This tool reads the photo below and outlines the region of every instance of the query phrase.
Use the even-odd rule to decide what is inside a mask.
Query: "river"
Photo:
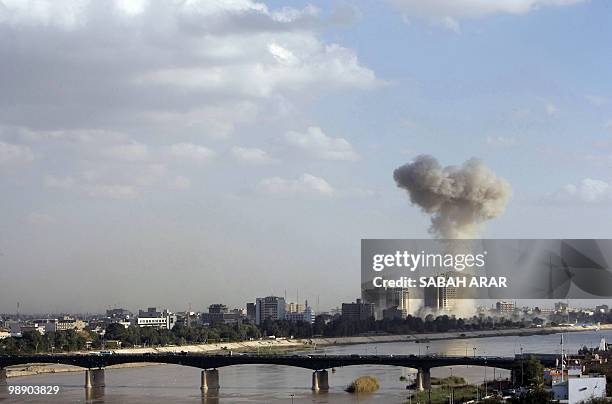
[[[407,399],[406,382],[399,380],[401,376],[413,378],[415,370],[388,366],[357,366],[338,368],[335,373],[329,372],[330,391],[326,393],[313,393],[310,389],[311,371],[298,368],[269,365],[253,365],[233,366],[219,369],[221,388],[218,393],[205,395],[200,392],[200,369],[171,365],[154,365],[143,367],[106,370],[106,386],[103,392],[94,392],[94,397],[86,397],[83,372],[48,374],[12,378],[8,379],[9,385],[56,385],[61,388],[57,395],[17,397],[13,396],[0,398],[1,403],[37,402],[42,403],[140,403],[147,404],[170,403],[362,403],[402,403]],[[400,342],[326,347],[316,350],[316,354],[420,354],[473,355],[476,347],[475,355],[498,356],[512,356],[520,352],[522,347],[525,353],[560,353],[560,334],[525,336],[506,336],[469,339],[434,341],[428,343]],[[487,380],[510,377],[508,371],[479,367],[457,367],[432,369],[432,377],[447,376],[451,374],[461,376],[470,382],[482,382],[486,376]],[[581,346],[597,347],[602,336],[611,342],[612,330],[564,333],[565,352],[575,353]],[[377,377],[382,387],[376,393],[364,395],[354,395],[344,392],[344,387],[360,375],[371,375]]]

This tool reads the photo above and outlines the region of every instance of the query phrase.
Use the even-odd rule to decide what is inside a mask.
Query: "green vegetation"
[[[431,403],[434,404],[438,403],[441,404],[449,402],[449,397],[453,396],[455,402],[462,402],[472,400],[477,397],[477,387],[472,385],[456,387],[445,386],[433,388],[430,390],[415,392],[412,396],[412,402],[428,403],[431,396]],[[481,393],[482,395],[482,388]]]
[[[210,327],[198,325],[199,326],[188,327],[178,324],[171,330],[132,326],[126,328],[119,324],[111,324],[106,328],[105,339],[121,341],[123,346],[129,347],[137,345],[153,346],[174,345],[185,345],[210,342],[227,342],[247,340],[251,338],[258,338],[262,335],[259,330],[255,325],[249,324],[216,324]]]
[[[535,388],[537,389],[529,390],[527,393],[520,396],[514,397],[508,401],[512,404],[531,404],[535,403],[542,404],[552,403],[553,394],[549,391],[545,390],[542,388]]]
[[[544,367],[538,360],[531,356],[521,361],[519,361],[514,364],[513,371],[515,375],[517,384],[523,384],[526,386],[533,386],[537,387],[542,385],[544,381],[543,378]]]
[[[23,333],[22,338],[11,337],[0,340],[0,354],[19,354],[30,353],[63,352],[84,350],[88,341],[93,348],[97,349],[104,348],[104,340],[116,340],[121,341],[122,347],[145,346],[182,345],[212,342],[223,342],[242,341],[250,339],[258,339],[262,334],[255,325],[245,324],[202,326],[186,327],[182,325],[176,325],[172,330],[158,329],[151,327],[139,327],[132,325],[126,328],[120,324],[114,323],[108,325],[103,339],[96,333],[86,330],[79,332],[73,330],[53,332],[49,332],[42,335],[36,331],[28,331]]]
[[[85,349],[85,342],[90,342],[95,349],[104,348],[104,340],[119,340],[123,347],[146,346],[182,345],[221,342],[233,342],[257,339],[263,336],[290,337],[305,339],[315,336],[334,337],[345,337],[366,334],[410,334],[428,332],[438,332],[495,329],[507,327],[523,327],[522,323],[503,319],[495,321],[488,317],[476,317],[466,320],[445,315],[436,317],[429,315],[423,318],[409,316],[405,319],[379,320],[370,319],[355,321],[340,317],[326,323],[324,317],[318,316],[313,324],[305,322],[294,322],[285,320],[275,321],[268,319],[262,324],[258,326],[246,323],[240,324],[213,324],[209,326],[197,325],[190,327],[176,324],[172,330],[132,326],[127,328],[115,323],[107,325],[103,339],[98,334],[88,331],[78,333],[71,331],[51,333],[36,336],[31,332],[25,332],[22,338],[9,337],[0,342],[0,353],[60,352]]]
[[[371,393],[377,391],[380,387],[378,381],[375,377],[369,376],[361,376],[353,381],[345,390],[350,393]]]
[[[466,381],[463,377],[455,376],[450,376],[448,377],[442,378],[438,378],[432,377],[431,380],[431,384],[433,385],[452,386],[461,386],[466,385]]]
[[[27,353],[60,352],[80,350],[85,348],[86,342],[95,339],[96,335],[87,331],[78,332],[73,330],[48,332],[43,335],[36,331],[28,331],[24,332],[21,338],[10,337],[0,340],[0,354],[23,354]]]
[[[523,321],[514,321],[507,319],[493,319],[489,317],[474,317],[467,320],[446,315],[436,317],[429,315],[423,319],[419,317],[415,317],[408,315],[406,319],[378,320],[371,319],[358,321],[353,321],[341,318],[336,319],[326,324],[319,316],[312,327],[312,334],[330,337],[340,337],[353,336],[368,333],[401,334],[459,331],[474,331],[491,329],[514,328],[520,328],[524,327]],[[302,336],[298,333],[284,334],[282,326],[274,335],[281,336],[293,335]]]

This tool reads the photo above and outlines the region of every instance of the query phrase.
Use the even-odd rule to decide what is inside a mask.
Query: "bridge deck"
[[[437,367],[465,365],[493,367],[507,369],[511,369],[516,362],[520,361],[520,357],[477,357],[396,355],[276,355],[231,354],[216,355],[189,353],[185,354],[165,353],[141,354],[129,354],[118,353],[114,354],[47,354],[25,355],[0,355],[0,368],[15,365],[38,363],[47,363],[71,365],[86,368],[101,368],[118,364],[144,362],[156,363],[175,364],[205,369],[211,369],[234,365],[257,364],[266,364],[290,366],[318,370],[347,366],[364,365],[381,365],[396,366],[420,369],[429,369]],[[551,366],[555,364],[554,356],[546,355],[539,357],[535,356],[545,365]]]

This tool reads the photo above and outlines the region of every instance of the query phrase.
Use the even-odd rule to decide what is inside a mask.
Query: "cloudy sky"
[[[612,33],[612,5],[604,0],[429,0],[291,2],[221,1],[0,1],[0,312],[14,311],[19,301],[22,311],[99,311],[109,306],[144,307],[151,305],[200,309],[215,301],[241,306],[256,297],[271,294],[306,297],[323,310],[359,296],[359,239],[430,237],[428,220],[393,183],[393,169],[422,153],[431,154],[448,166],[476,156],[512,185],[513,196],[504,215],[488,224],[485,237],[611,237],[612,209]]]

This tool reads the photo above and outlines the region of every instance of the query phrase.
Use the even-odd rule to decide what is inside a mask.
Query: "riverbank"
[[[416,334],[394,335],[379,335],[333,338],[256,340],[252,341],[174,346],[118,349],[113,351],[117,354],[134,354],[171,352],[214,353],[231,351],[267,354],[334,346],[380,343],[407,342],[418,343],[426,343],[431,341],[482,338],[501,336],[521,336],[542,335],[572,332],[585,332],[601,330],[612,330],[612,323],[598,327],[593,326],[555,327],[544,328],[512,329]],[[22,366],[15,366],[7,368],[7,377],[13,377],[30,376],[38,374],[72,372],[82,371],[82,369],[72,366],[53,364],[34,364]],[[116,368],[126,368],[157,365],[149,363],[134,363],[114,366]]]

